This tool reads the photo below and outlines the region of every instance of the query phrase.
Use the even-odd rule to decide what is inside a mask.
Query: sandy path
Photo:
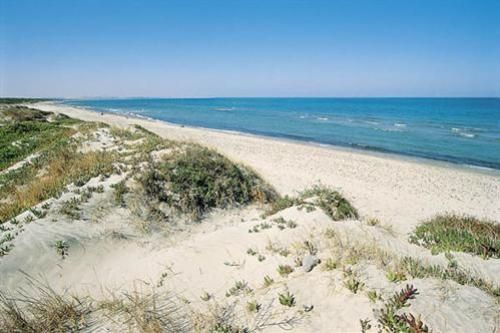
[[[363,216],[377,217],[385,224],[390,224],[399,233],[407,233],[421,220],[439,212],[450,211],[470,214],[495,220],[500,220],[500,173],[496,171],[486,172],[444,163],[427,162],[400,158],[389,155],[360,152],[343,149],[321,147],[306,144],[197,128],[184,127],[163,122],[132,118],[110,114],[103,115],[86,110],[48,103],[40,103],[35,106],[43,110],[58,112],[87,121],[101,121],[112,125],[123,126],[138,124],[166,138],[197,142],[214,148],[233,159],[251,166],[278,189],[281,193],[293,193],[318,182],[340,189],[355,205]]]

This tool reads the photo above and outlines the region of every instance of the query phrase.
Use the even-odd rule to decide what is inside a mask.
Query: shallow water
[[[67,100],[63,103],[99,111],[129,114],[157,119],[179,124],[234,131],[351,147],[421,157],[458,163],[500,169],[500,98],[221,98],[199,99],[140,99]]]

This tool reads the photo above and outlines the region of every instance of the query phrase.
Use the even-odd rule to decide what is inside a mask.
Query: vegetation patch
[[[418,226],[415,231],[410,237],[410,241],[423,246],[432,250],[433,253],[454,251],[463,252],[479,255],[485,258],[500,258],[500,223],[481,220],[471,216],[447,214],[438,215]]]
[[[147,197],[156,201],[166,203],[177,212],[190,215],[197,219],[201,218],[205,213],[214,208],[224,208],[248,204],[252,202],[268,203],[276,197],[275,191],[253,172],[245,167],[236,164],[213,150],[195,145],[190,145],[184,149],[176,151],[164,158],[161,162],[154,163],[139,177],[142,188]]]
[[[76,332],[92,326],[90,322],[91,307],[89,300],[57,293],[49,287],[36,283],[33,287],[37,292],[37,296],[28,296],[24,294],[14,298],[0,292],[0,333],[23,332],[34,333],[57,332]]]
[[[34,169],[43,170],[43,175],[37,177],[36,173],[32,172],[32,177],[15,182],[16,186],[11,186],[8,191],[9,202],[0,206],[0,224],[26,210],[44,200],[60,195],[65,186],[75,181],[86,182],[92,178],[104,173],[112,173],[114,169],[113,163],[117,157],[112,153],[106,152],[95,152],[81,153],[77,151],[76,146],[63,146],[50,152],[43,156],[42,161],[38,161],[39,168]]]
[[[31,109],[23,108],[16,110],[8,109],[2,111],[2,115],[7,118],[14,120],[0,126],[0,170],[3,170],[15,163],[24,159],[34,152],[51,147],[55,143],[63,139],[68,138],[75,133],[74,129],[68,126],[71,121],[70,118],[55,119],[54,121],[48,122],[45,113],[41,114],[37,113]]]
[[[334,254],[332,258],[342,266],[352,265],[361,261],[372,262],[387,272],[398,272],[399,277],[422,278],[434,278],[444,280],[451,280],[461,285],[467,285],[475,287],[482,290],[493,297],[498,302],[500,302],[500,286],[477,276],[472,272],[463,269],[458,266],[456,262],[451,261],[448,266],[429,265],[411,257],[400,257],[391,254],[385,251],[375,244],[362,244],[358,242],[347,241],[343,241],[335,232],[329,231],[327,236],[330,241],[330,246]]]
[[[410,313],[409,314],[405,313],[399,314],[399,311],[409,306],[409,301],[414,299],[418,294],[418,290],[411,285],[407,285],[401,291],[397,292],[389,299],[385,303],[383,308],[379,312],[378,321],[380,330],[384,332],[403,332],[428,333],[432,331],[417,317]]]
[[[300,193],[297,197],[284,196],[274,201],[269,209],[265,214],[265,216],[273,215],[282,210],[294,206],[299,206],[299,208],[304,208],[310,211],[314,210],[314,207],[319,207],[331,218],[335,221],[347,219],[355,219],[359,217],[357,210],[352,206],[350,202],[346,199],[338,192],[327,187],[317,185]]]

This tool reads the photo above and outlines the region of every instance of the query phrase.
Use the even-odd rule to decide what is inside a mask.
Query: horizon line
[[[500,96],[216,96],[194,97],[178,97],[146,96],[92,96],[70,97],[50,97],[28,96],[0,96],[3,99],[35,99],[58,100],[95,100],[118,99],[295,99],[372,99],[411,99],[409,98],[418,99],[499,99]]]

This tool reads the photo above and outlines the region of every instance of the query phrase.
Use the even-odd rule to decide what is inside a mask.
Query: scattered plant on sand
[[[254,313],[258,312],[261,308],[261,304],[260,304],[256,301],[255,300],[247,302],[246,309],[249,313]]]
[[[427,326],[419,318],[415,318],[413,314],[398,314],[398,311],[409,306],[409,301],[414,299],[418,294],[418,290],[411,285],[407,285],[401,291],[397,292],[385,303],[383,308],[379,310],[378,318],[378,322],[380,330],[385,332],[392,333],[400,332],[423,333],[431,332]]]
[[[294,269],[289,265],[279,265],[277,270],[281,277],[286,277],[294,271]]]
[[[370,323],[371,321],[368,319],[360,319],[361,333],[367,333],[372,327]]]
[[[285,293],[283,293],[278,295],[280,304],[284,306],[291,307],[295,306],[296,302],[295,300],[295,296],[288,291]]]
[[[243,281],[236,281],[233,287],[230,288],[226,293],[226,297],[235,296],[237,296],[243,294],[248,294],[252,292],[252,289],[249,287],[247,282],[242,280]]]
[[[126,205],[125,198],[125,194],[129,192],[129,189],[125,183],[127,181],[123,180],[111,186],[114,190],[114,194],[113,192],[115,203],[121,207],[125,207]]]
[[[406,276],[403,272],[397,271],[388,270],[386,273],[386,275],[387,279],[391,282],[400,282],[406,280]]]
[[[57,252],[61,257],[63,259],[65,259],[66,255],[67,257],[69,253],[69,245],[66,241],[62,240],[59,240],[55,242],[54,246]]]
[[[264,278],[264,284],[263,284],[266,288],[270,286],[274,283],[274,281],[270,276],[266,275]]]

